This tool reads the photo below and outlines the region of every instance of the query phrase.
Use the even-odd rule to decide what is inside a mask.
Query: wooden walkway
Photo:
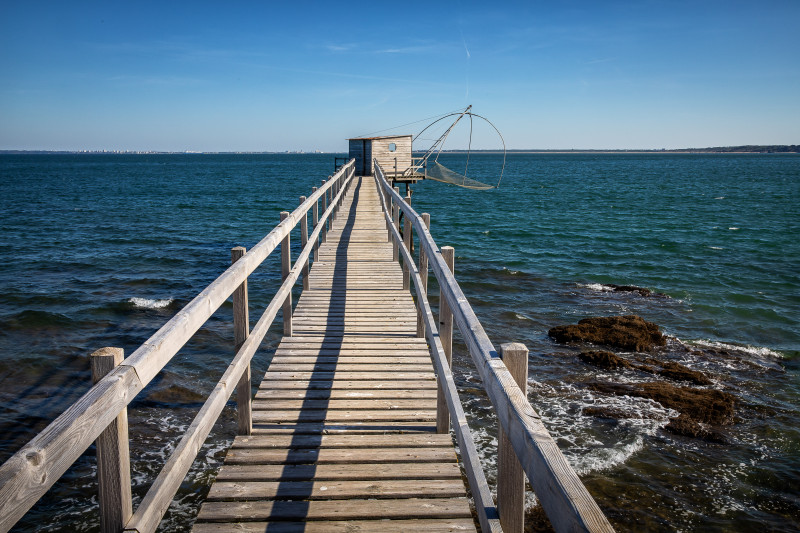
[[[402,289],[402,268],[393,258],[374,180],[368,178],[356,178],[310,272],[309,287],[300,297],[293,316],[293,336],[284,337],[253,401],[253,435],[236,437],[193,527],[196,533],[228,531],[250,532],[441,531],[476,531],[450,435],[435,433],[436,383],[426,341],[416,337],[417,314],[409,291]]]

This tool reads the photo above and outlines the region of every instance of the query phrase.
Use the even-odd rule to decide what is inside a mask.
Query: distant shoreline
[[[800,145],[743,145],[741,146],[673,149],[508,149],[507,154],[796,154],[800,153]],[[210,151],[206,152],[190,151],[86,150],[0,150],[0,155],[44,155],[48,154],[77,155],[83,154],[106,155],[282,155],[335,155],[347,153],[345,151],[333,152],[309,151]],[[471,153],[494,154],[502,154],[502,150],[492,150],[472,149]],[[460,154],[467,153],[467,149],[442,150],[443,153]],[[424,151],[416,150],[413,153],[424,153]]]

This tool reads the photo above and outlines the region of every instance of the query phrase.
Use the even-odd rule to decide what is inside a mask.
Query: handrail
[[[193,459],[208,432],[200,439],[208,414],[224,406],[261,339],[275,316],[272,309],[276,300],[280,306],[296,280],[329,216],[333,213],[355,172],[355,160],[350,160],[257,244],[216,279],[118,366],[93,386],[80,398],[0,467],[0,532],[8,531],[59,478],[114,419],[161,370],[205,322],[291,232],[322,196],[326,201],[330,190],[339,192],[325,211],[290,275],[284,282],[248,339],[242,346],[229,367],[190,427],[192,434],[183,438],[178,446],[194,451]],[[159,495],[168,491],[164,487],[181,484],[185,471],[179,478],[167,472],[165,481],[159,474]],[[153,531],[163,515],[163,510],[151,528],[137,531]],[[170,463],[171,467],[186,460],[181,456]],[[207,429],[213,425],[214,417]]]
[[[345,193],[352,179],[352,173],[344,183],[336,196],[322,216],[320,222],[310,236],[309,241],[296,260],[294,266],[241,347],[200,410],[126,526],[124,531],[141,533],[155,530],[183,480],[199,450],[251,360],[288,295],[297,281],[314,247],[315,239],[320,236],[324,223],[333,212],[339,200]]]
[[[556,531],[577,531],[610,532],[613,528],[561,452],[528,400],[526,395],[516,383],[489,339],[473,310],[445,262],[440,251],[421,217],[389,184],[381,167],[376,160],[375,173],[379,186],[412,224],[427,257],[473,361],[481,377],[484,388],[494,408],[501,427],[506,434],[523,469],[544,510]],[[404,246],[398,241],[399,248]]]
[[[439,335],[437,322],[434,318],[425,292],[419,270],[412,258],[410,252],[405,245],[398,229],[393,223],[386,204],[384,195],[379,193],[383,213],[395,241],[399,243],[399,249],[404,261],[409,267],[409,271],[418,295],[418,304],[421,308],[427,341],[431,348],[432,358],[449,410],[451,421],[462,457],[462,463],[468,478],[482,532],[501,532],[498,514],[483,470],[480,463],[478,453],[461,404],[450,366],[447,361],[443,346]],[[376,187],[378,179],[376,175]]]

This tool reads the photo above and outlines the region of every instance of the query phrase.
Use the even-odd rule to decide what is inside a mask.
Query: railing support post
[[[408,216],[404,216],[403,229],[403,240],[406,248],[411,254],[413,238],[413,227],[410,219]],[[403,290],[409,290],[410,286],[410,270],[411,266],[403,259]],[[410,196],[406,196],[406,202],[410,201]]]
[[[498,471],[497,504],[501,525],[504,533],[522,533],[524,528],[525,475],[521,465],[505,432],[500,427],[498,443]],[[500,356],[512,376],[522,392],[526,394],[526,389],[528,370],[528,349],[522,343],[507,343],[501,345]]]
[[[428,259],[425,253],[422,244],[422,235],[419,235],[420,246],[419,257],[419,271],[422,283],[422,287],[421,294],[417,295],[418,299],[427,298],[427,291],[429,278],[428,271]],[[422,311],[423,307],[419,300],[417,303],[418,318],[417,323],[417,338],[425,338],[426,334]],[[427,213],[422,213],[421,215],[426,228],[430,229],[430,215]]]
[[[304,250],[308,242],[308,231],[307,212],[305,212],[301,220],[301,250]],[[308,290],[309,286],[309,281],[308,277],[309,273],[309,260],[306,260],[303,265],[302,270],[302,281],[304,290]],[[301,206],[306,200],[306,196],[301,196],[299,200]]]
[[[379,180],[378,185],[380,193],[384,195],[385,203],[388,212],[391,218],[394,212],[393,207],[393,198],[386,189],[384,189]],[[386,222],[387,236],[387,241],[392,243],[392,238],[391,221],[387,220]]]
[[[398,232],[400,231],[400,227],[399,218],[400,210],[398,202],[393,202],[393,223]],[[393,261],[399,261],[399,243],[395,241],[393,243]],[[394,191],[399,194],[399,187],[394,187]]]
[[[286,280],[290,273],[291,267],[290,233],[287,233],[281,244],[281,262],[282,280]],[[288,337],[292,336],[292,295],[290,290],[287,296],[282,308],[284,335]],[[280,220],[283,221],[289,217],[289,212],[280,212]]]
[[[443,290],[440,289],[439,310],[439,334],[448,365],[452,367],[453,314],[445,298]],[[449,433],[450,417],[449,412],[441,384],[440,382],[437,394],[437,433]],[[454,248],[449,246],[442,246],[441,251],[442,257],[450,271],[454,274]]]
[[[323,228],[321,232],[321,243],[325,244],[327,235],[328,223],[330,217],[328,217],[324,223]],[[322,208],[322,213],[325,213],[327,211],[328,203],[327,191],[323,191],[322,197],[323,201]],[[322,187],[324,188],[326,180],[322,180]]]
[[[318,210],[319,198],[313,203],[312,213],[312,217],[313,227],[314,231],[317,227],[319,222],[319,208]],[[319,261],[319,239],[317,238],[314,244],[314,262]],[[317,187],[312,187],[312,193],[314,193],[318,190]]]
[[[117,533],[121,531],[132,515],[130,464],[128,433],[127,408],[123,408],[117,416],[96,439],[96,450],[98,473],[100,520],[102,533]],[[97,383],[123,361],[124,353],[121,348],[107,347],[93,352],[90,357],[93,384]]]
[[[250,435],[252,431],[252,403],[251,370],[249,362],[236,387],[238,430],[239,435]],[[247,279],[233,292],[233,316],[235,349],[236,353],[249,335],[249,313]],[[245,255],[246,248],[239,246],[231,249],[231,264],[235,262]]]

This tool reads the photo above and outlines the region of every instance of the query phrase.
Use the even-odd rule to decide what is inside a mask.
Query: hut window
[[[392,152],[396,151],[396,143],[389,143],[389,145],[388,147],[390,152]]]

